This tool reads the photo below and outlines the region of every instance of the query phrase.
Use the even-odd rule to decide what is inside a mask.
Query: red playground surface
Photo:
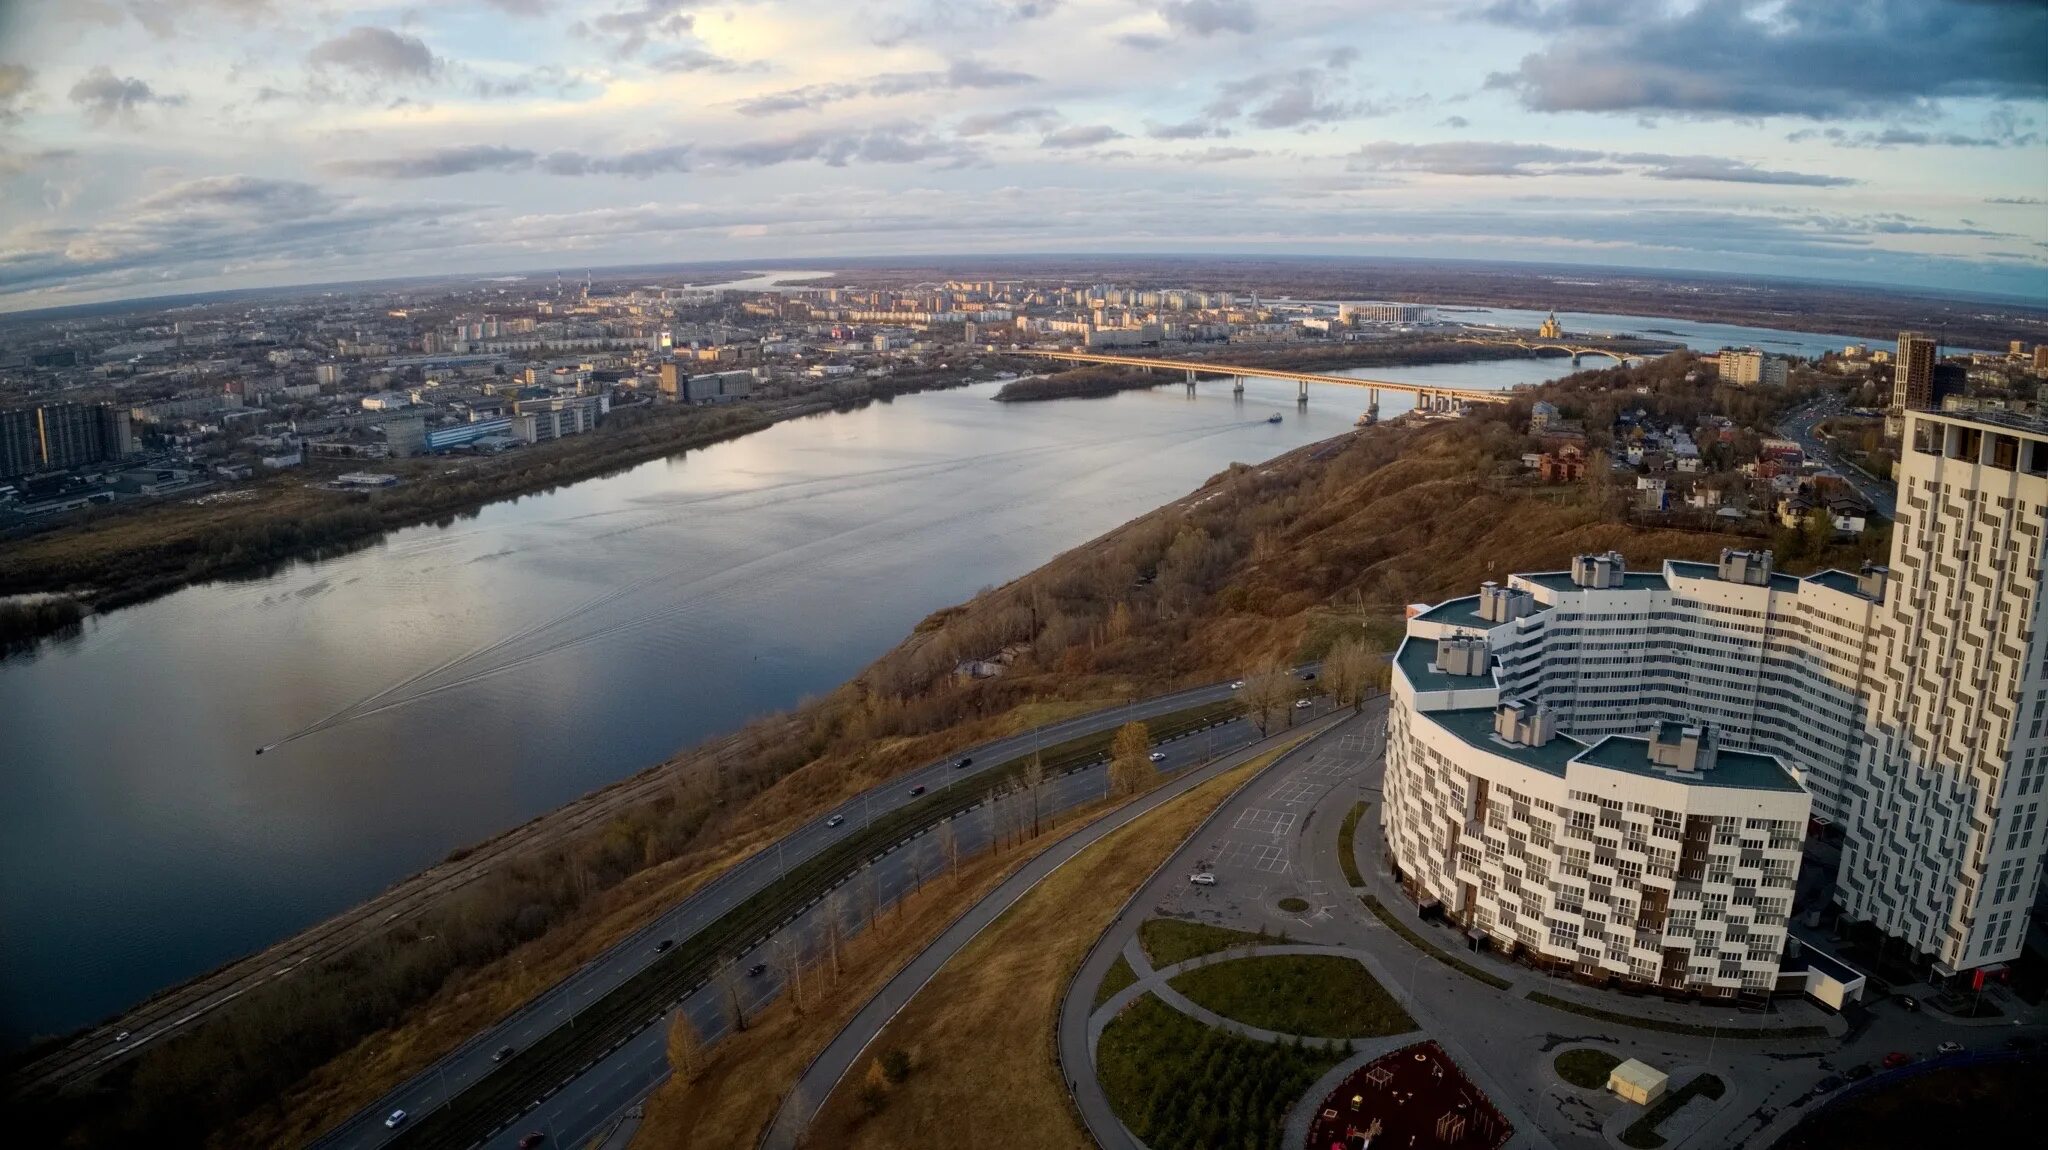
[[[1442,1147],[1463,1150],[1497,1150],[1509,1140],[1513,1128],[1435,1042],[1425,1041],[1385,1055],[1353,1073],[1323,1102],[1311,1124],[1307,1150],[1435,1150]]]

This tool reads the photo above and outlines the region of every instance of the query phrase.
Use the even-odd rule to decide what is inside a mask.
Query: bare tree
[[[786,976],[794,1010],[799,1014],[804,1014],[807,1008],[803,980],[804,966],[801,939],[789,936],[776,940],[777,964]]]
[[[1124,795],[1137,793],[1147,788],[1156,778],[1158,773],[1150,759],[1151,741],[1145,723],[1133,721],[1120,727],[1113,740],[1110,770],[1110,789],[1113,794]]]
[[[1262,735],[1270,734],[1275,717],[1287,714],[1292,704],[1295,688],[1291,674],[1283,665],[1273,663],[1262,669],[1248,680],[1240,695],[1241,706],[1258,727]]]
[[[1045,768],[1040,754],[1035,750],[1022,770],[1022,783],[1029,796],[1031,813],[1031,834],[1035,839],[1041,832],[1041,805],[1042,791],[1046,776]]]
[[[821,941],[829,963],[832,977],[836,980],[843,972],[841,955],[844,941],[845,898],[842,891],[834,890],[825,899],[821,913]]]
[[[728,957],[720,965],[718,975],[724,1012],[731,1031],[735,1033],[746,1030],[748,1022],[741,978],[736,957]]]
[[[936,834],[939,846],[953,882],[957,884],[959,876],[960,850],[958,833],[951,818],[939,823]]]
[[[666,1039],[668,1061],[673,1074],[686,1083],[693,1083],[701,1077],[708,1062],[708,1052],[701,1036],[685,1010],[679,1009],[671,1020]]]
[[[1374,658],[1355,637],[1345,636],[1336,641],[1325,656],[1323,663],[1323,679],[1337,704],[1361,710],[1370,681]]]

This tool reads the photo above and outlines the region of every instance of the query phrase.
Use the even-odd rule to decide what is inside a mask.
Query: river
[[[363,551],[255,580],[197,586],[89,621],[84,634],[0,666],[0,1049],[84,1024],[343,909],[462,846],[518,824],[699,740],[837,685],[902,638],[919,619],[1187,492],[1232,462],[1257,462],[1349,429],[1366,399],[1321,389],[1298,411],[1290,384],[1251,380],[1242,400],[1214,381],[1190,399],[1178,385],[1090,400],[996,405],[991,383],[788,422],[751,436],[487,509],[449,526],[406,529]],[[1384,380],[1506,387],[1570,371],[1558,358],[1361,371]],[[1388,395],[1383,415],[1408,409],[1406,398]]]

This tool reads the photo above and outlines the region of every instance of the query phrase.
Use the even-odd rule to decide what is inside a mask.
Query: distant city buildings
[[[0,479],[118,460],[135,453],[130,413],[109,404],[60,403],[0,411]]]
[[[1740,386],[1784,386],[1789,378],[1789,364],[1785,359],[1753,349],[1723,349],[1718,356],[1719,379]]]

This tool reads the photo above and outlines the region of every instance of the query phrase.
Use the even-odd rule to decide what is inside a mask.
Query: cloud
[[[593,156],[573,150],[557,150],[539,158],[540,169],[554,175],[575,176],[596,174],[646,178],[659,174],[679,173],[690,171],[694,150],[691,145],[679,144],[631,150],[611,156]]]
[[[1044,147],[1063,149],[1092,147],[1112,140],[1126,138],[1126,134],[1108,125],[1074,125],[1045,135],[1041,142]]]
[[[488,5],[515,16],[532,17],[544,14],[549,10],[549,0],[484,0]]]
[[[452,146],[379,159],[337,160],[323,165],[324,169],[337,175],[386,179],[418,179],[447,177],[480,171],[524,169],[531,166],[537,154],[529,149],[480,144]]]
[[[1222,84],[1204,112],[1215,121],[1246,117],[1253,125],[1263,128],[1309,128],[1370,114],[1381,114],[1390,109],[1340,97],[1333,90],[1343,81],[1339,73],[1351,57],[1333,52],[1330,65],[1260,73]]]
[[[1789,0],[1767,6],[1718,0],[1686,5],[1647,1],[1626,6],[1627,19],[1611,19],[1615,6],[1598,3],[1499,3],[1499,14],[1553,35],[1548,46],[1523,58],[1515,70],[1492,75],[1487,86],[1513,91],[1533,110],[1642,113],[1745,118],[1779,115],[1826,119],[1897,112],[1926,113],[1934,100],[1955,97],[2038,99],[2048,95],[2048,4],[1988,0]]]
[[[1657,180],[1722,182],[1827,187],[1855,184],[1851,178],[1759,168],[1747,162],[1719,156],[1621,153],[1520,142],[1449,141],[1421,144],[1382,141],[1366,144],[1353,154],[1353,168],[1481,177],[1572,176],[1608,176],[1631,172]]]
[[[2016,197],[1997,197],[1987,198],[1984,202],[1991,204],[2037,206],[2048,205],[2048,199],[2030,196],[2018,196]]]
[[[986,90],[1034,84],[1038,78],[1026,73],[992,67],[972,59],[958,59],[942,71],[883,73],[858,82],[838,82],[814,84],[746,98],[733,105],[742,115],[763,116],[795,111],[815,111],[833,103],[864,96],[883,98],[933,91]]]
[[[983,40],[1002,33],[1012,25],[1038,20],[1050,15],[1060,7],[1060,0],[926,0],[914,13],[894,15],[883,21],[870,40],[877,45],[887,48],[918,40],[942,37],[956,37]]]
[[[981,155],[971,147],[907,125],[883,125],[864,131],[821,130],[704,148],[701,153],[716,166],[759,168],[787,163],[814,161],[838,168],[858,163],[900,164],[942,159],[949,166],[964,166],[978,161]]]
[[[1260,150],[1240,147],[1213,146],[1200,151],[1180,153],[1176,158],[1188,162],[1203,164],[1227,162],[1253,158],[1264,155]]]
[[[672,73],[727,73],[764,70],[765,66],[758,62],[739,62],[696,47],[683,47],[655,58],[648,63],[657,70]]]
[[[1119,34],[1115,39],[1120,45],[1134,50],[1146,52],[1155,52],[1163,50],[1170,46],[1172,42],[1169,38],[1155,33],[1134,32]]]
[[[24,65],[9,63],[0,63],[0,125],[13,125],[21,120],[21,107],[30,93],[36,71]]]
[[[1024,107],[1006,111],[975,114],[965,117],[955,125],[954,134],[964,137],[1012,133],[1017,131],[1049,129],[1060,120],[1058,113],[1046,107]]]
[[[2027,147],[2039,143],[2043,137],[2037,132],[2019,131],[2015,125],[2007,122],[2001,135],[1974,135],[1958,132],[1939,132],[1899,127],[1851,132],[1841,128],[1803,129],[1786,134],[1787,142],[1800,143],[1822,140],[1841,147],[1885,150],[1898,147],[1947,147],[1982,148]]]
[[[182,96],[156,93],[148,83],[138,78],[117,77],[107,66],[101,65],[94,68],[69,90],[69,99],[80,107],[95,124],[103,125],[117,118],[131,121],[139,108],[149,105],[172,107],[183,105],[186,99]]]
[[[1463,116],[1452,115],[1439,122],[1441,126],[1456,129],[1463,129],[1469,127],[1469,120]]]
[[[644,2],[578,21],[570,27],[571,33],[609,41],[614,50],[624,56],[636,56],[652,39],[675,39],[691,32],[695,25],[695,16],[688,11],[697,5],[695,0],[644,0]]]
[[[1146,123],[1146,135],[1154,139],[1179,140],[1229,136],[1228,129],[1204,119],[1195,119],[1176,123]]]
[[[308,60],[317,68],[331,67],[379,79],[426,79],[438,72],[442,63],[420,38],[379,27],[358,25],[345,33],[316,45],[308,54]]]
[[[1258,18],[1251,6],[1241,0],[1169,0],[1160,7],[1160,14],[1171,28],[1203,37],[1226,33],[1249,34],[1258,27]]]

